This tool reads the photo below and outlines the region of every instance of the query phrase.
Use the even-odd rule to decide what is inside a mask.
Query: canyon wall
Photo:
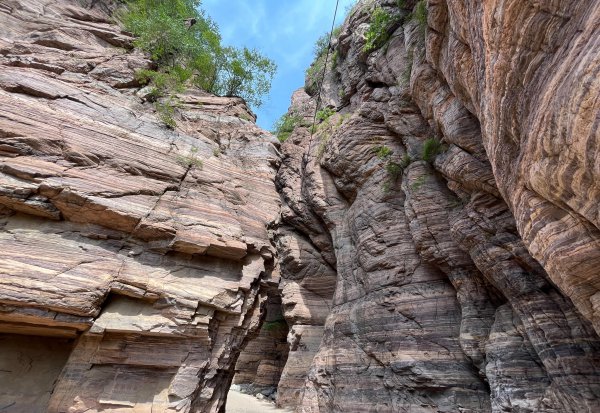
[[[294,92],[290,109],[298,125],[283,145],[254,124],[255,117],[241,99],[216,97],[193,89],[178,95],[174,129],[167,128],[134,72],[152,66],[110,16],[115,6],[111,0],[0,0],[0,403],[5,412],[222,412],[231,382],[276,396],[278,404],[304,412],[515,412],[600,412],[600,186],[600,76],[600,4],[591,0],[568,2],[429,0],[364,0],[355,5],[331,42],[321,97],[314,69],[305,89]],[[372,48],[374,15],[384,12],[389,17]],[[316,106],[321,110],[313,129]]]
[[[597,1],[541,2],[510,0],[477,2],[435,0],[423,1],[359,1],[331,42],[316,129],[311,127],[319,91],[318,59],[309,72],[306,89],[295,92],[289,114],[303,118],[282,146],[283,160],[276,180],[284,204],[277,238],[281,267],[284,310],[291,328],[289,360],[302,360],[283,370],[278,401],[302,412],[591,412],[600,411],[600,349],[598,315],[600,276],[599,190],[600,174],[600,76],[600,5]],[[373,37],[374,14],[390,16],[387,31],[372,49],[364,44]],[[283,387],[293,390],[300,401],[284,397]]]
[[[16,1],[0,1],[0,410],[13,413],[126,411],[147,412],[221,412],[240,350],[258,332],[270,291],[277,288],[279,275],[268,228],[279,214],[279,197],[273,184],[279,160],[274,138],[254,125],[254,117],[241,99],[216,97],[192,91],[179,96],[175,131],[162,125],[152,103],[145,102],[146,91],[136,80],[135,71],[151,64],[144,56],[132,50],[132,38],[115,25],[109,15],[112,5],[107,1],[36,0]]]

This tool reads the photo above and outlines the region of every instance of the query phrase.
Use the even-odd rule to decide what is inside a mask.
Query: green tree
[[[269,59],[261,55],[257,50],[245,48],[241,49],[226,47],[222,52],[219,77],[214,91],[218,94],[228,96],[238,96],[244,98],[248,103],[257,107],[263,104],[263,97],[269,92],[272,80],[277,68],[275,64]]]
[[[148,53],[156,65],[155,69],[142,71],[139,76],[154,85],[152,93],[155,97],[171,97],[174,93],[181,92],[187,85],[194,85],[206,91],[222,95],[243,97],[250,105],[261,106],[264,97],[270,90],[271,82],[276,70],[275,64],[255,50],[223,47],[217,24],[201,9],[201,0],[129,0],[118,16],[124,27],[136,36],[135,46]]]

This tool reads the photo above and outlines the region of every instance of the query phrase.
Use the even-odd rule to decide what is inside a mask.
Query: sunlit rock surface
[[[290,110],[304,119],[283,145],[253,124],[254,117],[242,100],[189,91],[179,96],[175,131],[164,127],[134,73],[151,64],[109,17],[116,4],[108,0],[8,0],[0,2],[0,397],[0,410],[11,412],[220,412],[232,382],[275,391],[278,404],[308,413],[348,412],[591,413],[600,412],[600,329],[599,132],[600,4],[591,0],[568,2],[428,0],[426,24],[411,16],[416,1],[364,0],[352,9],[333,44],[321,101],[337,112],[310,131],[317,99],[301,90],[294,93]],[[395,17],[389,40],[378,50],[363,50],[371,13],[378,5]]]
[[[256,333],[266,299],[265,287],[272,288],[279,282],[268,227],[279,213],[279,198],[273,184],[279,157],[271,136],[253,125],[253,115],[239,98],[219,98],[192,91],[182,95],[175,131],[162,126],[151,104],[142,102],[134,72],[151,64],[141,55],[131,51],[131,38],[111,22],[111,2],[29,0],[0,2],[0,355],[0,408],[12,412],[95,412],[99,411],[218,412],[223,403],[240,349]]]

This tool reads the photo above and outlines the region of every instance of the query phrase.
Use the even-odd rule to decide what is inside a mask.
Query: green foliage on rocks
[[[274,127],[273,134],[277,136],[278,140],[283,143],[287,140],[296,127],[301,126],[305,126],[305,122],[302,116],[294,112],[290,112],[292,113],[287,113],[281,116],[279,120],[275,122]]]
[[[405,169],[409,166],[412,161],[411,157],[407,154],[404,155],[398,163],[392,159],[393,151],[389,147],[382,145],[373,149],[379,159],[385,161],[385,168],[388,178],[383,184],[384,192],[389,192],[393,185],[403,173]]]
[[[174,103],[175,102],[174,98],[170,97],[163,101],[159,101],[155,102],[155,108],[159,118],[164,125],[168,128],[173,129],[176,127],[176,122],[174,118],[175,113],[175,109],[178,105],[178,102]]]
[[[433,162],[436,156],[441,153],[445,150],[444,146],[438,139],[434,138],[429,138],[424,142],[422,152],[422,159],[427,162]]]
[[[400,164],[399,162],[400,167],[404,170],[405,169],[411,164],[412,160],[412,159],[408,153],[406,153],[401,159]]]
[[[403,169],[399,163],[389,160],[386,164],[385,168],[387,173],[391,180],[396,181],[401,175],[403,171]]]
[[[314,59],[310,66],[306,69],[305,76],[305,90],[310,94],[316,93],[325,69],[326,69],[325,65],[327,58],[327,53],[330,47],[330,33],[326,32],[316,40],[314,47]],[[336,67],[340,58],[338,50],[334,50],[330,57],[331,67]],[[331,34],[331,40],[336,39],[341,33],[342,26],[341,25],[334,28]]]
[[[376,155],[379,159],[384,160],[391,156],[393,152],[390,148],[384,145],[382,146],[377,147],[373,150],[375,150]]]
[[[426,0],[420,0],[415,6],[413,10],[412,17],[418,24],[421,30],[425,31],[427,24],[427,19],[428,13]]]
[[[202,169],[203,163],[198,157],[198,147],[192,147],[187,155],[178,157],[177,162],[182,166],[188,168],[195,168]]]
[[[317,39],[314,48],[314,59],[310,66],[306,69],[305,89],[310,95],[317,91],[322,78],[327,56],[327,52],[329,48],[329,33],[325,33]]]
[[[218,95],[243,97],[250,105],[260,106],[271,87],[271,82],[276,70],[276,65],[257,51],[246,48],[223,47],[217,25],[202,11],[200,0],[129,0],[117,14],[124,27],[136,36],[135,46],[148,53],[155,64],[154,69],[140,71],[138,78],[149,83],[152,88],[150,97],[157,98],[180,93],[185,87],[196,86],[204,90]]]
[[[319,37],[315,43],[314,48],[314,53],[315,59],[326,53],[329,47],[329,32],[327,32],[323,34],[323,35]]]
[[[316,116],[317,120],[321,121],[321,122],[325,121],[334,114],[337,112],[333,109],[329,107],[326,107],[322,109],[318,111],[317,110]]]
[[[381,7],[377,6],[372,13],[369,27],[365,35],[366,41],[362,49],[366,52],[378,49],[389,40],[390,34],[389,30],[394,20],[393,16]]]

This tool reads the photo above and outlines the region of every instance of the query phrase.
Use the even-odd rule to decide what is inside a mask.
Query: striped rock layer
[[[178,96],[175,130],[166,129],[134,73],[152,64],[132,47],[132,38],[113,23],[111,0],[0,0],[0,410],[10,412],[221,412],[231,382],[272,391],[277,384],[277,403],[307,413],[351,412],[588,413],[600,411],[600,237],[599,214],[600,5],[594,0],[571,2],[426,0],[426,18],[415,0],[361,0],[350,12],[333,41],[320,101],[334,111],[311,128],[319,89],[311,79],[293,95],[290,111],[303,119],[282,146],[253,123],[254,116],[241,99],[217,97],[191,90]],[[387,39],[366,51],[371,16],[378,6],[392,16]]]
[[[335,113],[310,128],[319,89],[308,75],[307,90],[295,92],[289,112],[305,117],[282,147],[283,159],[276,181],[284,203],[277,241],[282,270],[283,302],[293,344],[279,386],[278,401],[301,412],[595,412],[600,410],[600,348],[598,314],[600,291],[600,191],[600,76],[600,4],[595,1],[561,2],[428,0],[426,18],[419,19],[417,1],[361,1],[350,11],[332,44],[320,100]],[[379,6],[392,17],[387,40],[378,48],[366,51],[371,16]]]
[[[279,216],[279,198],[274,185],[278,156],[273,137],[255,126],[254,117],[241,99],[216,97],[192,91],[179,96],[175,131],[162,126],[152,104],[145,101],[134,71],[150,66],[148,59],[132,50],[132,38],[111,21],[109,1],[30,0],[0,2],[0,384],[0,410],[14,413],[63,412],[218,412],[223,407],[239,351],[258,330],[269,290],[277,287],[278,279],[268,225]]]

